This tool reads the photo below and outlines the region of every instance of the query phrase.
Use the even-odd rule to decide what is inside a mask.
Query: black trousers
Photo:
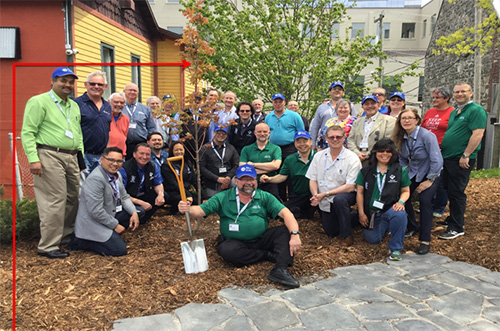
[[[293,193],[291,193],[288,200],[285,205],[294,215],[296,219],[313,219],[314,212],[316,211],[317,207],[313,207],[310,200],[312,196],[311,194],[300,195]]]
[[[410,200],[405,206],[408,217],[407,227],[408,231],[419,231],[419,240],[430,242],[431,240],[431,232],[433,217],[433,208],[432,201],[439,184],[436,180],[429,188],[419,194],[420,210],[420,224],[416,220],[415,213]],[[416,176],[411,180],[410,193],[411,197],[421,182],[416,182]]]
[[[443,183],[448,194],[450,215],[447,219],[448,223],[448,230],[453,230],[459,232],[463,232],[464,222],[464,216],[466,208],[467,197],[465,191],[469,181],[470,174],[475,164],[476,160],[471,158],[469,161],[469,169],[464,169],[459,166],[459,162],[460,158],[444,158]]]
[[[325,232],[328,236],[333,237],[340,235],[341,238],[345,238],[352,235],[352,228],[355,218],[353,213],[351,213],[350,207],[356,203],[356,192],[350,192],[348,193],[344,193],[336,194],[330,206],[330,212],[320,211],[322,226]]]
[[[288,176],[287,180],[282,183],[278,184],[277,183],[278,187],[279,195],[282,201],[286,202],[288,200],[287,191],[288,189],[288,193],[289,195],[293,191],[291,179],[291,176]],[[293,142],[292,143],[287,145],[281,146],[280,147],[282,151],[282,167],[284,161],[288,156],[293,154],[297,152],[297,150]]]
[[[253,264],[266,259],[268,251],[276,254],[276,268],[285,268],[293,264],[293,258],[290,254],[290,245],[289,247],[290,236],[289,232],[285,225],[280,226],[267,229],[262,236],[256,242],[246,242],[234,239],[226,239],[222,238],[217,247],[218,254],[227,262],[237,267],[241,267]]]

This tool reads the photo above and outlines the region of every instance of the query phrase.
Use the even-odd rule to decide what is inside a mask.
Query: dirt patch
[[[205,273],[188,275],[184,273],[180,242],[188,239],[184,218],[180,216],[166,216],[166,212],[160,212],[149,225],[143,226],[134,233],[126,233],[123,238],[128,242],[129,255],[118,258],[103,257],[87,252],[72,252],[71,257],[63,260],[50,260],[36,255],[36,242],[18,243],[16,249],[16,330],[109,330],[116,319],[168,313],[190,302],[203,303],[216,303],[218,290],[237,285],[261,292],[277,286],[267,280],[267,274],[273,265],[267,261],[248,267],[237,269],[225,263],[218,255],[215,248],[218,231],[217,217],[212,216],[202,220],[196,237],[204,239],[209,262],[209,270]],[[495,271],[500,271],[500,244],[499,179],[472,179],[467,190],[468,196],[465,235],[454,240],[440,240],[436,237],[442,232],[442,228],[433,227],[431,252],[445,255],[454,260],[480,265]],[[328,270],[343,266],[381,262],[385,263],[388,238],[378,245],[370,245],[363,240],[361,229],[354,229],[355,243],[353,247],[341,248],[338,238],[328,238],[321,229],[320,223],[317,219],[313,221],[299,220],[303,247],[296,258],[291,273],[304,284],[329,275]],[[12,329],[12,247],[0,247],[0,270],[0,329]],[[403,243],[407,253],[413,251],[419,246],[418,237],[414,236]]]

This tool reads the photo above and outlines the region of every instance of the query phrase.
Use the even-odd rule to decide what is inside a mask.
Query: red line
[[[18,63],[13,65],[26,66],[183,66],[185,63]]]
[[[16,65],[17,64],[13,63],[13,122],[13,157],[13,179],[13,217],[13,246],[12,250],[13,256],[13,260],[12,264],[13,274],[13,330],[15,330],[16,314],[15,315],[16,309],[16,285],[15,260],[16,236],[16,229],[15,225],[16,217],[15,218],[16,210],[16,192],[17,188],[15,185],[15,161],[16,149],[15,138],[16,134],[15,125],[16,120],[15,115],[16,104],[15,100],[16,88]]]

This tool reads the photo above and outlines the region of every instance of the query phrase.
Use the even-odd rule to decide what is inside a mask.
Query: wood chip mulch
[[[217,216],[211,216],[201,221],[196,237],[204,239],[209,263],[209,271],[197,274],[184,274],[180,242],[188,240],[184,216],[168,216],[166,211],[160,211],[150,224],[141,227],[134,233],[125,233],[124,238],[128,244],[129,254],[121,258],[104,257],[84,251],[72,252],[69,258],[61,260],[51,260],[36,255],[36,241],[16,243],[16,330],[110,330],[114,321],[119,319],[172,312],[176,309],[189,303],[216,303],[218,291],[226,287],[239,286],[263,292],[277,286],[267,280],[267,275],[273,264],[266,262],[238,269],[226,264],[216,253],[216,238],[218,234]],[[499,208],[500,194],[498,178],[490,179],[471,179],[467,190],[468,196],[465,235],[454,240],[440,240],[436,237],[444,230],[438,227],[433,228],[431,252],[445,255],[454,260],[480,265],[495,271],[500,271],[500,215]],[[299,220],[303,247],[295,259],[291,272],[303,284],[330,276],[328,271],[337,267],[378,262],[386,263],[388,238],[378,245],[370,245],[363,240],[361,229],[354,229],[355,245],[344,249],[337,238],[328,238],[322,231],[318,215],[314,221]],[[0,330],[12,330],[12,246],[2,246],[0,258]],[[415,251],[419,245],[418,236],[405,240],[405,252]]]

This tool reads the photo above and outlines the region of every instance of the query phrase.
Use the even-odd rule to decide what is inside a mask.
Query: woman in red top
[[[432,99],[434,107],[430,109],[426,112],[421,124],[421,127],[425,128],[435,134],[440,146],[448,125],[449,117],[454,108],[448,105],[452,95],[449,89],[445,87],[440,87],[433,90],[433,97]],[[448,199],[447,193],[443,186],[441,179],[438,179],[439,183],[433,201],[433,217],[442,217],[447,205]]]

